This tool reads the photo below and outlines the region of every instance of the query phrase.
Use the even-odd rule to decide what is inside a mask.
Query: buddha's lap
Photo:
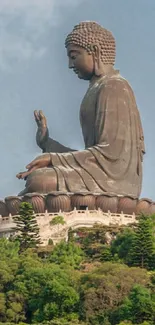
[[[27,178],[26,183],[26,187],[30,193],[32,192],[47,193],[51,191],[56,191],[57,189],[57,176],[55,170],[51,168],[41,168],[32,172]]]

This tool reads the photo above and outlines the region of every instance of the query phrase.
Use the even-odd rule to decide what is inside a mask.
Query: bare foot
[[[25,179],[26,181],[27,176],[31,173],[28,171],[24,172],[21,172],[16,175],[17,178],[20,179]]]
[[[27,171],[18,173],[16,176],[18,179],[22,179],[26,180],[29,175],[35,170],[37,169],[37,166],[35,166],[31,168]]]

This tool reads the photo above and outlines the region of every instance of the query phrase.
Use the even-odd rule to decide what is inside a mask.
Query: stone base
[[[91,193],[73,193],[75,194],[67,193],[57,192],[53,192],[46,195],[42,195],[38,193],[33,193],[27,194],[22,197],[16,196],[12,196],[6,197],[4,201],[0,201],[0,215],[3,217],[10,215],[8,214],[14,215],[18,214],[21,202],[28,202],[32,204],[35,213],[44,213],[45,211],[58,213],[61,209],[62,212],[67,212],[71,211],[75,208],[79,210],[87,210],[85,209],[93,210],[100,209],[104,212],[119,213],[131,214],[136,213],[134,214],[138,215],[142,213],[150,215],[155,213],[155,202],[145,198],[140,200],[132,198],[128,196],[124,197],[120,197],[109,195],[101,194],[99,195]]]

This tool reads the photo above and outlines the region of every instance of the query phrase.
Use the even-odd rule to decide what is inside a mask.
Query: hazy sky
[[[42,109],[47,117],[50,132],[50,136],[68,146],[79,149],[83,148],[83,141],[79,121],[79,107],[87,87],[87,82],[81,81],[68,69],[68,65],[64,42],[66,35],[72,30],[73,26],[83,20],[94,20],[111,30],[116,38],[117,50],[116,68],[120,69],[121,74],[130,82],[135,93],[142,120],[144,130],[146,150],[144,161],[144,171],[142,196],[151,198],[155,200],[155,151],[154,147],[155,141],[155,0],[20,0],[0,0],[0,111],[1,121],[0,125],[1,157],[0,180],[0,197],[15,195],[24,187],[24,182],[15,178],[16,173],[24,170],[26,165],[41,152],[37,146],[35,140],[36,126],[33,117],[33,109]]]

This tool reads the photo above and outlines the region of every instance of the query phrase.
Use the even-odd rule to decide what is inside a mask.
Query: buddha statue
[[[50,138],[46,119],[42,111],[35,111],[34,114],[38,127],[36,139],[38,145],[42,150],[42,154],[26,166],[27,171],[18,173],[17,178],[26,180],[25,189],[19,194],[31,193],[38,192],[36,193],[47,194],[54,191],[69,193],[87,193],[106,194],[118,196],[129,196],[134,199],[139,197],[141,191],[142,179],[142,168],[143,154],[145,153],[143,132],[139,113],[133,92],[128,82],[120,75],[119,71],[114,69],[116,45],[112,33],[95,22],[81,22],[73,28],[73,30],[66,38],[65,45],[69,61],[69,68],[73,70],[78,77],[89,82],[88,89],[82,101],[80,112],[80,120],[85,146],[84,150],[74,150],[64,146],[55,140]]]

